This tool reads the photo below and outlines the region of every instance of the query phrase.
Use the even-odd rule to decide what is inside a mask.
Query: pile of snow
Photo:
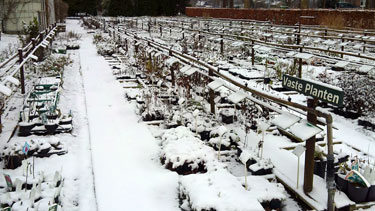
[[[162,137],[162,145],[161,158],[166,160],[164,162],[166,166],[171,163],[173,170],[186,164],[193,170],[199,169],[199,166],[203,164],[205,168],[208,172],[213,170],[217,168],[218,166],[222,166],[224,164],[219,163],[216,157],[216,153],[212,148],[207,146],[198,138],[186,127],[181,126],[176,128],[170,129],[165,132]]]
[[[205,174],[198,174],[185,176],[180,179],[180,198],[184,199],[181,209],[186,209],[189,205],[194,210],[198,211],[205,210],[228,211],[249,211],[264,210],[260,203],[258,201],[256,196],[257,192],[247,191],[236,177],[232,175],[226,170],[222,169],[218,169],[217,171],[213,171]]]

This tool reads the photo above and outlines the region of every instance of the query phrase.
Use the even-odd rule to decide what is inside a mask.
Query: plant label
[[[22,183],[20,179],[19,181],[18,177],[15,181],[16,192],[20,192],[22,189]]]
[[[25,155],[27,155],[29,150],[30,150],[30,146],[26,141],[25,143],[22,150]]]
[[[57,211],[57,209],[58,205],[56,204],[54,204],[50,207],[49,207],[48,211]]]
[[[6,181],[7,186],[10,191],[11,189],[12,191],[13,185],[10,175],[6,174],[4,174],[4,177]]]
[[[294,154],[298,157],[300,157],[306,149],[304,146],[300,145],[299,145],[291,152]]]

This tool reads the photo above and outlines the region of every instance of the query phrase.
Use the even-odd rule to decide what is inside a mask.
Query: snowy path
[[[92,42],[92,36],[83,38],[80,51],[81,59],[81,65],[84,82],[92,150],[95,185],[99,211],[118,211],[123,210],[168,211],[179,210],[177,197],[178,181],[178,175],[163,169],[159,163],[158,153],[160,149],[145,124],[137,123],[139,118],[135,114],[133,106],[125,100],[122,88],[112,75],[110,68],[103,57],[97,55],[95,46]]]

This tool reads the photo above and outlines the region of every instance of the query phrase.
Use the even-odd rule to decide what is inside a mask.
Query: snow
[[[12,92],[12,90],[4,85],[2,84],[0,84],[0,92],[5,95],[10,96]]]
[[[294,58],[302,59],[307,60],[311,59],[314,55],[306,53],[298,53],[294,55]]]
[[[284,130],[288,128],[298,122],[301,118],[298,117],[287,113],[284,113],[276,117],[272,120],[272,123],[278,127]]]
[[[210,171],[216,169],[219,164],[214,151],[211,147],[206,146],[199,138],[195,137],[193,133],[186,127],[180,126],[181,127],[171,129],[165,132],[161,139],[163,140],[162,145],[161,158],[165,158],[165,164],[171,163],[173,164],[172,168],[176,168],[185,164],[189,164],[189,165],[193,170],[199,168],[199,164],[203,162],[207,170]]]
[[[183,71],[184,74],[188,76],[190,76],[196,72],[200,70],[196,68],[191,68],[185,71]]]
[[[235,210],[248,211],[263,210],[263,208],[254,196],[258,192],[247,191],[237,179],[227,171],[222,169],[204,174],[189,175],[181,178],[181,186],[180,188],[187,196],[192,208],[196,210],[209,210],[212,208],[218,211],[237,211]]]
[[[349,64],[351,64],[349,62],[345,61],[340,61],[336,63],[335,66],[336,67],[344,68],[345,67]]]
[[[121,210],[121,207],[131,210],[147,211],[152,210],[178,210],[178,200],[176,200],[178,180],[177,174],[164,169],[159,163],[159,147],[144,123],[137,123],[139,118],[134,111],[134,106],[128,102],[124,101],[123,95],[123,91],[119,83],[115,83],[115,78],[111,73],[111,69],[104,59],[104,58],[96,54],[96,49],[92,42],[92,36],[83,37],[80,50],[81,66],[85,87],[85,91],[87,106],[88,119],[90,130],[90,137],[92,149],[93,170],[95,177],[95,187],[98,206],[98,210]],[[98,78],[100,78],[100,87],[98,84]],[[144,199],[147,199],[146,204]]]
[[[224,85],[223,82],[222,82],[218,80],[215,80],[211,82],[207,85],[210,89],[215,90],[219,88],[220,86]]]
[[[307,122],[307,120],[301,120],[299,123],[295,124],[289,128],[289,131],[297,137],[301,139],[303,141],[305,141],[315,135],[316,135],[322,131],[322,129]]]
[[[239,91],[237,92],[236,92],[232,94],[228,97],[228,101],[229,100],[235,104],[239,103],[240,102],[244,99],[246,98],[246,96],[243,92]]]

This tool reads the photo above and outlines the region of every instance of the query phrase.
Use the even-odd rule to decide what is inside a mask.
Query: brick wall
[[[314,16],[316,19],[302,19],[300,23],[310,25],[323,25],[335,28],[341,28],[348,27],[364,29],[375,29],[375,10],[367,10],[363,11],[359,10],[338,10],[318,9],[312,10],[308,9],[304,10],[296,9],[239,9],[217,8],[200,8],[188,7],[186,10],[186,15],[193,17],[207,17],[220,18],[243,19],[248,19],[264,21],[270,21],[276,24],[294,25],[300,21],[300,16]]]

